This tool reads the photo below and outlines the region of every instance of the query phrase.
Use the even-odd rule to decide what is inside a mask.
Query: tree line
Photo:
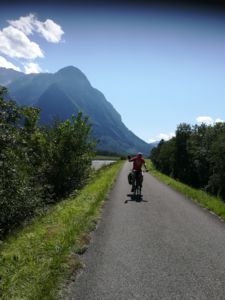
[[[4,88],[0,88],[0,238],[27,219],[44,209],[52,203],[56,202],[69,195],[72,191],[80,189],[90,174],[91,170],[91,161],[94,155],[95,143],[91,136],[91,126],[88,122],[88,118],[84,117],[81,113],[64,122],[55,121],[49,126],[42,127],[38,125],[40,110],[34,107],[18,106],[14,101],[7,99],[7,90]]]
[[[157,170],[195,188],[201,189],[219,197],[225,201],[225,123],[221,122],[214,125],[208,125],[204,124],[191,126],[191,125],[183,123],[178,126],[174,137],[168,141],[161,140],[157,147],[153,148],[150,155],[152,161]]]

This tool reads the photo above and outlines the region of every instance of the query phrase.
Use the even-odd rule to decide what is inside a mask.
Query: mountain
[[[12,69],[8,69],[0,67],[0,85],[5,86],[9,85],[9,84],[15,80],[24,76],[25,74],[21,72],[16,71]]]
[[[106,99],[100,91],[92,87],[86,76],[78,69],[73,66],[68,66],[53,74],[45,73],[22,75],[13,80],[15,74],[12,74],[13,79],[7,78],[10,83],[6,85],[12,98],[22,105],[31,105],[41,108],[40,122],[43,124],[49,124],[55,116],[63,120],[70,118],[72,114],[76,114],[80,111],[89,117],[91,123],[93,128],[93,134],[99,140],[98,149],[112,152],[123,153],[135,153],[140,151],[148,155],[152,146],[139,138],[126,127],[123,123],[120,115]]]

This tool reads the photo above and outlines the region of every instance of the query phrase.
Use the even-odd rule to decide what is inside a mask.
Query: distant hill
[[[8,69],[0,67],[0,85],[5,86],[9,85],[10,83],[19,78],[24,76],[25,74],[21,72],[16,71],[12,69]]]
[[[148,155],[152,146],[139,138],[124,125],[119,114],[114,108],[106,99],[102,93],[96,89],[92,87],[86,76],[78,69],[73,66],[68,66],[53,74],[47,73],[32,74],[26,75],[17,71],[14,75],[10,70],[12,77],[8,76],[7,79],[2,75],[5,71],[0,68],[0,84],[4,85],[4,82],[10,82],[6,85],[12,98],[22,105],[30,105],[42,108],[40,122],[43,124],[49,124],[53,118],[57,117],[63,120],[70,118],[72,114],[76,114],[80,111],[89,117],[92,124],[94,136],[99,140],[98,149],[112,152],[123,153],[135,153],[140,151]]]

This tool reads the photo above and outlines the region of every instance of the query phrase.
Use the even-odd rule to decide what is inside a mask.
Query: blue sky
[[[103,92],[106,98],[121,115],[123,121],[128,128],[141,138],[148,142],[172,136],[178,124],[185,122],[192,124],[204,122],[211,123],[225,120],[225,20],[223,12],[212,11],[201,9],[156,5],[145,6],[124,4],[119,6],[61,5],[28,4],[18,5],[9,5],[5,4],[0,6],[0,66],[11,67],[26,72],[56,72],[61,68],[72,64],[83,71],[93,86]]]

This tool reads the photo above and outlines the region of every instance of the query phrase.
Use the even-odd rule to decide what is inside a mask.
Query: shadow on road
[[[127,194],[128,197],[130,197],[130,199],[125,200],[124,203],[128,203],[129,201],[138,202],[148,202],[148,201],[143,199],[143,195],[137,195],[131,194]]]

